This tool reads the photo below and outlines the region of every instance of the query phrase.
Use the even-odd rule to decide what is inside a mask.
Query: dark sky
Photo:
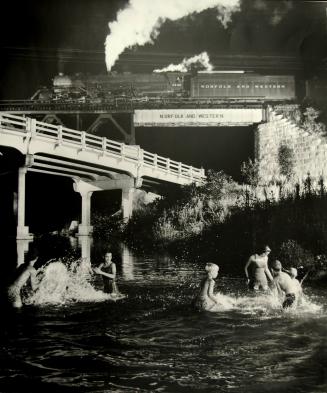
[[[216,68],[242,68],[267,72],[275,71],[312,74],[321,60],[327,56],[326,11],[327,3],[320,1],[301,1],[241,0],[241,11],[234,14],[232,21],[226,30],[217,20],[215,12],[208,10],[176,22],[167,21],[162,27],[155,43],[124,51],[116,65],[116,69],[140,72],[163,66],[173,62],[178,62],[185,56],[191,56],[207,50]],[[2,13],[0,40],[2,54],[1,63],[1,98],[29,95],[38,84],[45,84],[61,68],[67,73],[80,71],[94,73],[105,72],[104,53],[104,43],[108,30],[108,22],[115,20],[117,11],[126,5],[126,0],[30,0],[23,2],[11,1],[6,3],[6,11]]]

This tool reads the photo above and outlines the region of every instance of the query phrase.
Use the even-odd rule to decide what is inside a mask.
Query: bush
[[[320,111],[319,111],[314,108],[310,106],[304,109],[302,121],[301,125],[303,129],[312,134],[312,133],[323,134],[326,132],[326,127],[323,123],[319,121]]]
[[[294,240],[288,240],[282,243],[279,250],[278,257],[282,262],[284,267],[298,267],[302,266],[304,268],[308,269],[312,269],[315,264],[315,259],[313,254],[309,251],[305,249]]]
[[[258,184],[259,180],[259,162],[256,160],[252,161],[251,159],[248,159],[248,161],[242,163],[241,168],[241,173],[244,183],[250,185],[255,186]]]
[[[286,177],[287,179],[291,178],[293,174],[294,162],[294,154],[293,150],[289,147],[285,145],[281,145],[279,148],[278,153],[278,160],[280,169],[280,173]]]
[[[121,234],[124,228],[124,224],[120,216],[116,216],[101,214],[98,213],[93,215],[92,219],[93,231],[93,236],[96,238],[106,238],[114,235],[115,236]]]

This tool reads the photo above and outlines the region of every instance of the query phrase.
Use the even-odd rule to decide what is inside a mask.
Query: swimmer
[[[29,257],[31,258],[25,263],[19,266],[16,273],[16,278],[12,284],[8,287],[7,291],[8,299],[11,305],[15,308],[21,308],[23,304],[21,297],[21,290],[30,279],[31,287],[34,292],[38,287],[36,276],[36,271],[34,267],[35,262],[38,260],[38,256],[34,256]]]
[[[302,283],[306,276],[300,281],[297,278],[298,274],[297,269],[292,267],[288,270],[285,270],[290,276],[296,286],[297,290],[297,299],[299,303],[302,299],[303,293]]]
[[[277,288],[279,294],[285,297],[282,304],[283,308],[287,308],[292,306],[296,304],[300,296],[299,291],[299,283],[297,279],[292,278],[286,273],[282,271],[282,263],[276,259],[272,265],[272,272],[273,278]]]
[[[271,250],[269,246],[265,246],[262,250],[260,250],[258,254],[251,255],[246,264],[244,269],[247,280],[247,283],[250,289],[256,291],[260,290],[267,291],[268,289],[268,283],[267,276],[271,283],[273,282],[273,278],[268,268],[268,257]],[[251,269],[251,275],[249,275],[249,266]]]
[[[302,279],[301,282],[297,279],[298,274],[297,269],[292,267],[288,270],[285,270],[290,276],[296,285],[298,289],[298,294],[301,295],[303,290],[302,289]]]
[[[195,301],[196,308],[203,310],[209,310],[215,306],[218,302],[213,292],[214,287],[215,283],[214,279],[217,278],[219,270],[219,266],[213,263],[206,263],[205,269],[207,273],[207,277],[201,282],[201,286],[200,291]]]
[[[93,269],[93,271],[97,274],[102,275],[103,281],[103,290],[105,293],[109,293],[114,296],[120,295],[119,294],[119,293],[116,282],[116,265],[112,260],[112,253],[108,251],[105,255],[105,262],[100,264],[99,266]]]

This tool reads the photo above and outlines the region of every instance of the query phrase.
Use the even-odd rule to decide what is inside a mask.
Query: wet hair
[[[262,246],[258,248],[258,253],[261,254],[262,254],[268,251],[270,252],[271,250],[269,246],[267,245],[262,245]]]
[[[272,264],[271,268],[276,271],[281,271],[282,269],[282,265],[280,261],[279,260],[275,260]]]
[[[205,269],[208,273],[213,271],[216,270],[218,274],[219,270],[219,266],[213,263],[208,263],[205,265]]]

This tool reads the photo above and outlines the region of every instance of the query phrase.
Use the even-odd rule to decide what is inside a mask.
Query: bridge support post
[[[28,240],[33,238],[33,235],[29,233],[29,227],[25,225],[25,195],[26,183],[26,179],[27,167],[20,167],[18,173],[18,195],[17,218],[17,232],[16,239],[21,240]]]
[[[107,190],[114,190],[121,189],[122,191],[121,209],[124,221],[128,221],[132,214],[133,208],[133,197],[135,188],[141,187],[142,183],[142,179],[140,178],[135,179],[125,175],[121,175],[120,177],[113,179],[99,180],[89,181],[87,182],[80,179],[74,179],[74,190],[80,193],[82,200],[82,219],[77,236],[90,236],[94,227],[91,226],[91,196],[93,192]]]
[[[122,191],[122,199],[121,206],[122,214],[124,222],[126,222],[131,218],[133,210],[133,197],[135,189],[136,188],[123,188]]]
[[[91,197],[93,192],[89,191],[87,192],[80,192],[82,200],[82,206],[81,223],[78,228],[78,231],[77,236],[89,236],[92,234],[93,228],[90,224],[91,224]]]

